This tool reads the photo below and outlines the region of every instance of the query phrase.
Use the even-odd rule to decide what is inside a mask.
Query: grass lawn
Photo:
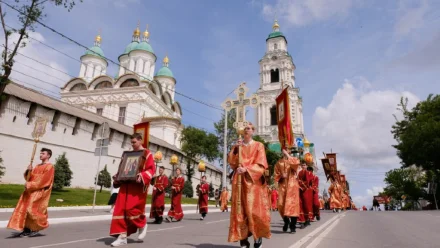
[[[85,206],[93,204],[93,200],[94,190],[88,189],[70,188],[66,188],[58,192],[53,190],[51,196],[49,204],[50,207],[63,206]],[[24,189],[24,185],[10,184],[0,184],[0,208],[14,208],[20,196]],[[100,193],[98,189],[96,196],[96,205],[106,205],[110,197],[110,192],[104,190]],[[197,204],[197,199],[187,198],[182,198],[182,204]],[[147,202],[149,205],[151,202],[151,195],[148,195]],[[166,204],[170,204],[170,197],[165,199]],[[57,202],[56,199],[63,199],[63,202]],[[215,205],[215,201],[210,201],[210,203]]]

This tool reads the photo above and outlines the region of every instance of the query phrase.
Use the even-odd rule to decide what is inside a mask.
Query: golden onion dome
[[[148,31],[148,24],[147,27],[145,31],[143,32],[143,36],[147,38],[149,38],[150,34]]]
[[[273,29],[279,29],[280,27],[277,21],[278,20],[275,20],[273,25]]]
[[[133,35],[133,36],[138,37],[140,36],[140,31],[139,26],[134,30]]]
[[[95,38],[95,42],[101,43],[102,38],[101,37],[99,33]]]

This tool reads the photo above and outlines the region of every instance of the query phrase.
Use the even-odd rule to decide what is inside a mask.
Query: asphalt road
[[[282,221],[277,212],[273,212],[271,225],[272,231],[272,239],[262,241],[264,247],[308,248],[321,247],[325,248],[335,247],[339,248],[372,247],[440,247],[440,212],[356,212],[350,211],[339,214],[323,212],[321,222],[315,222],[309,227],[303,230],[297,229],[297,234],[288,234],[281,231]],[[199,215],[194,214],[186,215],[183,221],[172,223],[164,223],[160,225],[149,224],[148,234],[143,243],[137,243],[133,238],[126,247],[164,247],[168,248],[187,247],[203,248],[214,247],[222,248],[231,247],[238,247],[238,243],[228,243],[227,238],[229,222],[229,213],[212,213],[203,221],[198,220]],[[0,229],[0,247],[22,248],[65,247],[69,248],[78,247],[108,247],[114,239],[108,236],[109,228],[109,220],[83,223],[57,224],[42,232],[43,236],[31,238],[8,238],[11,234],[11,230]]]

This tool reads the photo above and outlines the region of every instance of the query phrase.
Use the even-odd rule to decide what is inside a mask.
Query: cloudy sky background
[[[131,40],[132,32],[140,20],[142,32],[149,23],[150,42],[158,58],[156,68],[160,68],[163,57],[168,53],[171,68],[177,80],[177,91],[214,105],[219,106],[228,94],[244,80],[254,92],[259,86],[259,60],[265,53],[265,41],[276,15],[289,44],[289,50],[297,67],[295,73],[297,85],[303,98],[305,129],[308,138],[315,143],[318,155],[331,150],[338,153],[338,162],[351,184],[352,196],[357,205],[371,205],[372,197],[384,187],[383,178],[386,171],[399,166],[399,160],[391,146],[394,142],[390,130],[394,120],[393,114],[399,114],[396,108],[401,96],[408,97],[412,106],[432,93],[439,93],[440,55],[440,2],[435,0],[415,1],[408,0],[392,1],[330,0],[273,0],[213,1],[193,0],[189,1],[93,0],[79,4],[69,13],[61,8],[47,7],[47,17],[45,23],[82,44],[90,47],[98,30],[102,30],[102,47],[106,57],[116,60]],[[84,49],[38,25],[33,37],[74,58],[70,58],[35,41],[19,51],[27,56],[52,66],[58,70],[53,70],[18,54],[15,70],[31,75],[39,80],[27,77],[15,71],[12,76],[16,80],[53,96],[58,96],[59,89],[73,76],[77,76],[79,72],[79,57],[85,53]],[[176,96],[184,111],[183,123],[214,131],[213,122],[220,118],[221,112],[182,97]],[[8,13],[7,20],[11,26],[16,25],[16,13],[4,6]],[[109,63],[108,75],[115,76],[118,67]],[[327,185],[322,178],[321,191]],[[44,72],[39,72],[27,66]]]

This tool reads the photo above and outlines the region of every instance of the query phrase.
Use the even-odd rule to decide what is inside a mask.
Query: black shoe
[[[249,239],[244,239],[246,240],[241,240],[240,243],[240,247],[241,247],[244,248],[242,247],[250,248],[250,244],[248,240]]]
[[[254,243],[254,248],[258,248],[262,247],[262,238],[257,239]]]
[[[320,216],[318,216],[316,217],[317,221],[320,221]]]
[[[300,224],[300,229],[303,229],[307,226],[303,223]]]
[[[163,217],[161,217],[157,220],[157,224],[162,224],[163,220]]]
[[[310,226],[311,224],[310,225],[310,220],[308,220],[305,222],[305,226]]]
[[[287,232],[290,222],[288,217],[284,217],[283,219],[284,223],[283,229],[282,227],[283,232]]]
[[[297,219],[296,217],[292,217],[290,221],[290,226],[289,224],[290,232],[291,233],[296,233],[296,225]]]
[[[35,237],[40,236],[40,233],[37,231],[31,231],[33,232],[29,233],[28,237]]]

